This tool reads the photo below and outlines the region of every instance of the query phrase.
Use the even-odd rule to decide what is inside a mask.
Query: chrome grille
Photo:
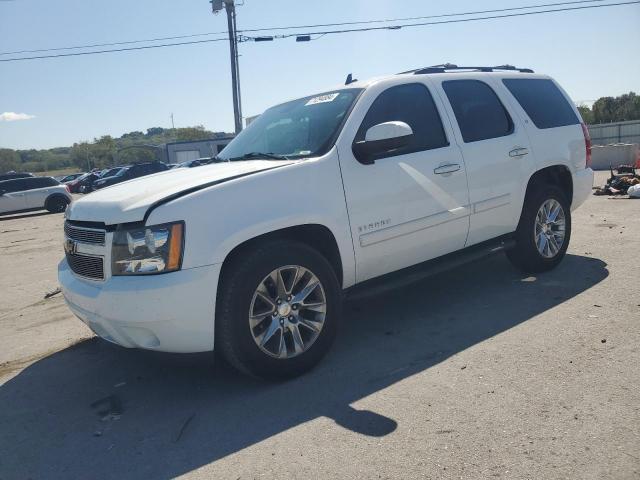
[[[104,245],[106,233],[104,230],[99,230],[76,227],[65,222],[64,227],[65,235],[72,240],[84,243],[93,244]]]
[[[89,278],[103,280],[104,278],[104,265],[102,257],[90,256],[78,254],[73,254],[67,253],[66,256],[67,261],[72,271],[77,274]]]

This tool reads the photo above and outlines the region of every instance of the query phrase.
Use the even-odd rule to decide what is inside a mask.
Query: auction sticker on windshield
[[[329,102],[333,101],[339,94],[340,93],[332,93],[330,94],[326,94],[315,97],[309,100],[305,105],[306,106],[312,105]]]

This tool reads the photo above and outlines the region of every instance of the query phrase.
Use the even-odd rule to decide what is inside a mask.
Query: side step
[[[425,262],[360,283],[351,287],[344,292],[346,300],[354,300],[380,294],[385,292],[407,286],[438,274],[505,251],[515,246],[515,242],[510,234],[448,254]]]

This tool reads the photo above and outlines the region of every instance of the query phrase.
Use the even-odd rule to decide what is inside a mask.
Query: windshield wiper
[[[230,161],[237,161],[257,159],[265,159],[282,160],[286,160],[290,159],[287,156],[270,153],[258,152],[250,152],[240,156],[227,159],[225,160]]]

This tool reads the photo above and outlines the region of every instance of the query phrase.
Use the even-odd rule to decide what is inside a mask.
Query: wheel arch
[[[531,192],[541,184],[550,185],[554,185],[558,187],[564,192],[566,193],[566,199],[570,207],[573,199],[573,180],[570,169],[565,165],[560,164],[543,168],[533,173],[529,179],[526,190],[525,197],[525,201],[530,196]]]
[[[223,260],[220,276],[223,277],[226,269],[228,269],[238,257],[248,250],[255,248],[258,244],[269,241],[286,240],[291,240],[303,243],[315,249],[328,260],[334,271],[341,287],[343,286],[344,276],[344,266],[342,256],[335,236],[329,228],[321,224],[302,224],[275,230],[252,237],[238,244],[229,251]]]
[[[44,203],[44,208],[48,209],[49,208],[52,201],[56,199],[60,199],[64,201],[68,206],[71,202],[68,197],[61,193],[57,192],[56,192],[47,196]]]

